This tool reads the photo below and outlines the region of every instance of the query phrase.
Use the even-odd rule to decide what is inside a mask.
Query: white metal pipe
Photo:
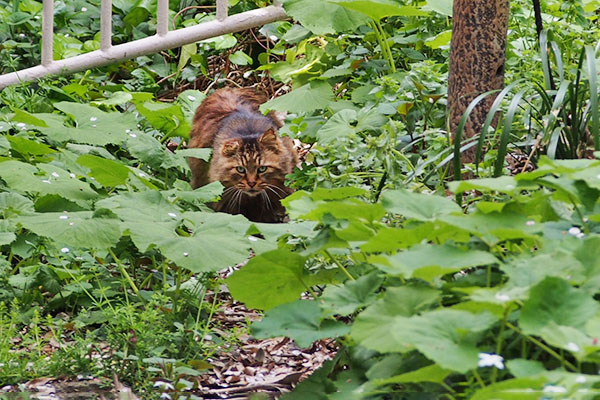
[[[101,0],[101,10],[100,43],[100,49],[104,51],[108,50],[112,45],[112,39],[111,41],[112,33],[112,0]]]
[[[224,21],[228,16],[228,0],[217,0],[216,3],[217,8],[216,11],[216,17],[218,21]]]
[[[53,60],[53,30],[54,0],[43,0],[42,27],[42,42],[41,63],[43,66],[47,66],[51,64]]]
[[[70,73],[111,64],[124,60],[177,47],[209,38],[240,31],[264,25],[288,17],[282,7],[269,6],[268,7],[252,10],[230,16],[223,22],[215,20],[193,26],[172,31],[161,37],[157,35],[110,47],[107,51],[98,50],[66,59],[52,62],[48,65],[41,65],[0,76],[0,89],[12,84],[36,79],[51,74],[59,74]]]
[[[165,36],[168,32],[168,20],[169,4],[169,0],[158,0],[157,11],[157,35],[161,36]]]

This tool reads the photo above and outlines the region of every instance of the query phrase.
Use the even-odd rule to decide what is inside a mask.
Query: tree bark
[[[509,0],[454,0],[453,7],[453,22],[450,58],[448,96],[448,110],[450,130],[454,139],[458,124],[467,107],[474,98],[486,91],[504,88],[504,75],[505,55],[509,10]],[[489,110],[496,96],[492,94],[485,99],[473,110],[463,132],[462,139],[470,138],[480,131]],[[473,162],[475,158],[476,147],[472,147],[462,154],[462,162]]]

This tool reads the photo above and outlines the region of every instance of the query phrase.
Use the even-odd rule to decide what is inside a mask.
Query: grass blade
[[[507,151],[508,143],[512,128],[512,124],[516,111],[519,107],[521,99],[525,93],[524,89],[515,95],[508,107],[506,116],[504,122],[503,130],[500,139],[500,145],[498,149],[498,152],[494,170],[494,177],[498,177],[501,176]]]
[[[598,96],[597,77],[595,64],[596,58],[596,54],[595,49],[590,46],[585,46],[590,90],[590,110],[592,122],[592,134],[594,138],[594,150],[598,151],[600,148],[599,123]]]

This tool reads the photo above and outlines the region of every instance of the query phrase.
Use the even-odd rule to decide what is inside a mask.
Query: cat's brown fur
[[[279,137],[276,132],[282,123],[272,114],[265,116],[258,111],[259,105],[266,101],[265,97],[250,89],[240,89],[224,88],[216,91],[205,99],[195,113],[188,148],[213,148],[213,154],[210,163],[190,157],[189,162],[192,173],[192,187],[196,188],[215,181],[220,181],[225,187],[221,200],[213,206],[215,210],[235,214],[242,214],[252,221],[263,222],[281,222],[286,213],[279,200],[293,191],[284,185],[285,175],[291,173],[299,158],[290,139]]]

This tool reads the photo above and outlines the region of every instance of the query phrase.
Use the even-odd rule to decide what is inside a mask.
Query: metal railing
[[[100,49],[65,59],[59,60],[53,60],[53,32],[54,0],[43,0],[42,23],[42,41],[41,64],[37,66],[6,74],[0,76],[0,89],[13,84],[37,79],[47,75],[72,73],[88,69],[107,65],[144,55],[178,47],[205,39],[256,27],[282,19],[288,16],[277,0],[274,5],[228,16],[228,0],[216,0],[216,19],[193,26],[169,31],[168,26],[169,0],[158,0],[157,11],[157,23],[156,34],[145,38],[113,46],[111,38],[112,34],[112,0],[101,0],[100,43]]]

